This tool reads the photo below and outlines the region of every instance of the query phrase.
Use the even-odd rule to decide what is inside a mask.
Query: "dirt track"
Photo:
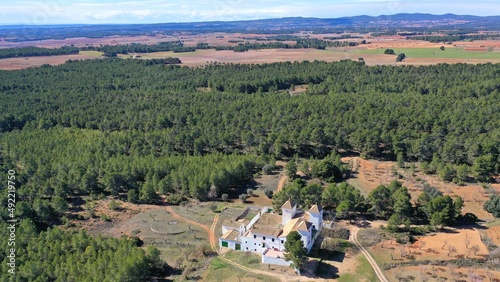
[[[282,189],[284,185],[284,184],[288,179],[288,175],[287,177],[286,175],[282,177],[279,182],[277,188],[277,192],[280,192]]]
[[[368,261],[374,270],[379,280],[383,282],[388,282],[387,278],[385,276],[375,261],[365,248],[358,242],[357,238],[357,234],[360,228],[354,227],[352,231],[351,235],[349,239],[352,243],[353,241],[361,251]]]

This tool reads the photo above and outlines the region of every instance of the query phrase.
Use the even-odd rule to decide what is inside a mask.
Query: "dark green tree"
[[[400,62],[404,60],[406,57],[407,56],[403,53],[402,53],[398,54],[398,55],[396,59],[396,62]]]
[[[491,174],[494,170],[495,166],[495,160],[492,154],[488,154],[488,155],[481,156],[475,159],[472,169],[473,172],[475,177],[480,181],[486,182],[490,181]]]
[[[293,180],[296,176],[297,171],[297,167],[296,160],[294,159],[292,159],[286,164],[285,169],[285,173],[289,178]]]
[[[301,235],[296,231],[292,231],[286,236],[286,240],[284,245],[285,249],[285,260],[293,262],[291,266],[298,270],[300,270],[304,263],[306,258],[307,250],[305,249],[303,241],[301,239]]]
[[[498,195],[492,195],[489,200],[485,202],[484,206],[483,206],[485,210],[493,215],[494,217],[499,218],[500,216],[500,196]]]

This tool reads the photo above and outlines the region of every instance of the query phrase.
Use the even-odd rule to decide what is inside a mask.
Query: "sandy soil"
[[[93,59],[97,58],[96,56],[75,54],[77,55],[46,56],[36,57],[28,57],[14,58],[0,59],[0,70],[14,70],[40,66],[44,64],[57,65],[62,64],[69,60],[78,60]]]
[[[162,52],[146,54],[140,54],[145,58],[176,57],[180,58],[185,66],[201,66],[210,62],[239,63],[254,63],[258,64],[285,61],[322,60],[330,62],[346,59],[356,60],[362,56],[367,65],[395,65],[394,57],[381,54],[353,54],[349,52],[362,49],[401,48],[439,48],[443,43],[431,43],[426,41],[408,40],[401,36],[371,37],[365,34],[364,38],[344,39],[350,41],[356,41],[367,40],[370,44],[351,47],[332,48],[328,50],[303,49],[251,50],[243,53],[230,51],[201,50],[194,53],[184,53]],[[183,34],[175,36],[160,35],[152,36],[133,36],[129,37],[113,36],[101,38],[70,38],[62,40],[50,40],[23,42],[7,42],[0,38],[0,48],[8,48],[28,46],[33,46],[49,48],[71,45],[79,47],[90,46],[127,44],[134,43],[154,44],[159,42],[180,40],[187,46],[194,46],[199,43],[206,43],[210,45],[233,46],[238,45],[233,41],[250,42],[261,42],[254,39],[270,36],[265,34],[217,33],[191,35]],[[29,58],[15,58],[0,60],[0,69],[18,69],[47,64],[55,65],[64,63],[67,59],[80,59],[95,58],[90,56],[70,55],[72,56],[60,56]],[[474,59],[468,60],[448,58],[433,59],[419,58],[408,58],[400,65],[429,65],[439,63],[485,63],[492,60]],[[469,50],[486,50],[493,47],[496,53],[500,48],[500,42],[491,40],[481,40],[470,42],[454,42],[452,46]],[[309,34],[310,38],[322,39],[326,36],[332,36],[332,34]],[[353,34],[353,36],[360,36],[360,34]]]
[[[411,245],[404,245],[398,244],[393,240],[384,241],[370,248],[372,253],[383,260],[389,262],[395,262],[410,261],[412,256],[417,260],[438,260],[442,261],[449,260],[455,260],[461,258],[483,258],[489,254],[487,247],[482,243],[479,231],[474,228],[461,228],[459,229],[449,229],[447,232],[434,234],[427,236],[420,237],[416,242]],[[477,246],[476,253],[473,252]]]
[[[390,281],[403,281],[397,278],[405,278],[414,277],[413,281],[489,281],[493,281],[497,282],[500,281],[500,271],[466,268],[449,267],[441,266],[424,265],[420,266],[411,266],[394,268],[386,272]]]
[[[500,246],[500,226],[496,226],[488,228],[487,233],[488,235],[491,239],[495,245]]]
[[[418,172],[412,176],[409,171],[398,169],[405,177],[404,179],[396,179],[399,181],[408,188],[414,202],[422,191],[422,183],[416,179],[418,178],[426,180],[428,184],[435,187],[445,194],[454,197],[459,196],[463,198],[465,205],[462,210],[462,213],[472,213],[482,220],[492,220],[493,216],[489,213],[483,210],[483,205],[490,198],[481,186],[476,184],[470,184],[463,186],[459,186],[453,183],[446,183],[442,181],[435,175],[426,175]],[[397,178],[392,175],[392,167],[397,167],[396,162],[386,162],[374,160],[365,160],[357,157],[353,160],[359,164],[358,172],[355,177],[348,180],[351,184],[363,191],[367,195],[380,184],[386,185]],[[492,184],[493,188],[500,192],[500,184]],[[348,162],[350,158],[344,158],[343,161]]]
[[[95,201],[95,212],[96,218],[92,218],[84,221],[80,220],[73,220],[72,223],[79,227],[84,229],[93,234],[100,234],[113,228],[117,228],[116,232],[108,233],[116,238],[124,234],[131,235],[129,232],[136,228],[128,227],[119,229],[123,226],[131,219],[138,214],[148,211],[159,209],[161,208],[159,206],[151,205],[138,205],[116,200],[115,201],[121,205],[121,209],[116,211],[109,209],[110,199]],[[86,215],[85,205],[81,205],[79,208],[80,211],[74,214],[82,217]],[[111,221],[108,222],[104,221],[99,218],[104,213]]]

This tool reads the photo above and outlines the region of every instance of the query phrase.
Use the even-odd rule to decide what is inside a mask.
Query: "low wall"
[[[263,255],[262,253],[262,263],[265,264],[271,264],[285,266],[289,266],[293,263],[291,261],[287,261],[282,258],[278,258],[266,256],[265,255],[266,252],[265,251]]]

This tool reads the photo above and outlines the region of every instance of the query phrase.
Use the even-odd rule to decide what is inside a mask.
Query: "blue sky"
[[[11,24],[62,24],[83,23],[87,24],[110,23],[153,23],[207,21],[218,20],[240,20],[287,17],[295,16],[329,18],[359,15],[389,15],[399,13],[423,13],[442,14],[449,13],[475,15],[500,15],[500,4],[498,0],[480,0],[476,1],[450,0],[404,0],[392,1],[370,0],[318,0],[314,1],[278,0],[162,0],[147,0],[143,1],[131,0],[126,1],[110,0],[39,0],[35,1],[23,0],[0,0],[0,25]]]

